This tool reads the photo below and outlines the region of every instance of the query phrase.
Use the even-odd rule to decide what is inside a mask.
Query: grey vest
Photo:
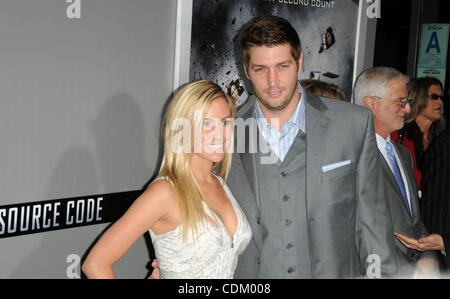
[[[312,273],[310,257],[310,249],[308,239],[308,230],[306,212],[306,135],[300,130],[284,161],[265,165],[257,162],[257,173],[259,184],[261,215],[259,222],[263,227],[261,231],[266,232],[262,237],[262,248],[260,272],[258,277],[263,279],[272,277],[289,278],[312,278]],[[258,162],[262,154],[257,154]]]

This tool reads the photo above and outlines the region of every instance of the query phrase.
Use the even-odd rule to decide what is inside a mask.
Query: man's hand
[[[400,233],[393,233],[407,248],[414,249],[420,251],[428,251],[437,250],[444,251],[445,249],[443,240],[441,235],[437,234],[433,234],[419,239],[418,240],[413,238],[408,237]]]
[[[418,241],[420,245],[423,250],[439,250],[444,252],[445,248],[442,236],[438,234],[433,234],[428,236],[420,239]]]
[[[153,269],[152,274],[147,278],[150,279],[160,279],[160,269],[158,265],[158,261],[155,259],[154,261],[153,259],[152,265]]]

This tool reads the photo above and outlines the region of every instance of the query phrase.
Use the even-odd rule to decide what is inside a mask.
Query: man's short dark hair
[[[258,17],[249,22],[243,32],[241,42],[241,51],[244,65],[248,69],[250,61],[249,50],[253,47],[258,47],[263,46],[272,47],[285,44],[290,44],[291,48],[291,52],[294,59],[298,63],[302,52],[301,47],[301,43],[297,32],[287,20],[283,18],[274,16],[261,16],[263,17]]]

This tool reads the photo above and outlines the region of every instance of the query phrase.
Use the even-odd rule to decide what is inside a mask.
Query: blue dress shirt
[[[306,134],[306,122],[305,113],[306,109],[304,95],[304,90],[299,83],[298,85],[301,96],[300,100],[294,112],[288,121],[281,126],[282,128],[281,132],[277,127],[275,127],[269,124],[260,109],[258,101],[255,102],[254,109],[254,115],[257,121],[258,127],[262,135],[273,152],[275,152],[281,162],[284,160],[288,152],[300,130]]]

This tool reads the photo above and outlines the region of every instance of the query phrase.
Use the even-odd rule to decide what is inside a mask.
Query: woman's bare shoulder
[[[154,204],[165,205],[169,205],[175,203],[177,200],[177,195],[174,187],[172,183],[165,179],[158,179],[151,184],[144,192],[141,196],[145,201],[150,201]]]

